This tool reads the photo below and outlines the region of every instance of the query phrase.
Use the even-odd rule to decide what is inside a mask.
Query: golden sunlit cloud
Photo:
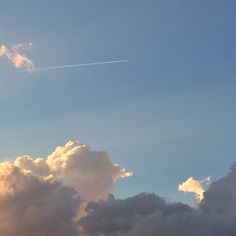
[[[109,159],[107,152],[103,151],[97,151],[91,150],[89,146],[82,144],[78,141],[70,141],[63,146],[57,147],[46,159],[38,158],[34,159],[28,156],[19,157],[14,161],[13,165],[23,173],[29,173],[42,181],[61,181],[66,185],[74,188],[83,199],[96,201],[97,200],[105,199],[108,195],[113,186],[114,182],[118,179],[124,177],[128,177],[132,175],[132,172],[128,172],[118,164],[113,164]]]
[[[178,189],[179,191],[186,192],[190,192],[195,193],[195,198],[198,204],[204,197],[205,188],[204,185],[209,185],[210,183],[210,177],[208,177],[203,180],[199,180],[192,178],[194,177],[189,177],[186,181],[180,184],[179,183]]]

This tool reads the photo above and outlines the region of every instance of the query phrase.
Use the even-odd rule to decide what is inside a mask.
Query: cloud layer
[[[71,141],[62,146],[57,147],[54,152],[49,155],[46,159],[40,158],[34,159],[28,156],[19,157],[15,160],[14,165],[25,173],[29,173],[39,179],[46,181],[55,181],[53,180],[61,181],[64,185],[69,186],[76,190],[82,199],[89,201],[95,201],[105,199],[108,195],[113,186],[113,184],[118,178],[130,176],[132,173],[126,171],[117,164],[113,164],[109,159],[107,152],[103,151],[97,151],[91,150],[89,146],[82,144],[77,141]]]
[[[235,218],[236,212],[236,164],[233,165],[229,173],[224,177],[210,184],[209,189],[202,193],[204,197],[196,209],[185,204],[179,203],[172,203],[163,198],[151,193],[142,193],[126,199],[116,199],[109,193],[115,181],[120,178],[129,176],[132,174],[109,160],[108,155],[105,151],[96,151],[77,141],[71,141],[63,146],[58,147],[46,158],[32,158],[28,156],[18,157],[14,162],[0,162],[0,235],[9,236],[23,235],[28,236],[103,236],[178,236],[236,236],[236,230]],[[186,182],[191,185],[194,179]]]
[[[2,44],[0,44],[0,57],[5,57],[7,58],[14,64],[15,68],[20,69],[25,69],[28,71],[34,70],[33,69],[34,67],[33,62],[27,55],[22,52],[23,51],[30,49],[31,49],[32,45],[33,44],[29,43],[27,44],[17,44],[10,47],[8,47]]]
[[[236,236],[236,230],[235,218],[236,212],[236,163],[232,168],[230,173],[225,177],[211,184],[210,189],[203,193],[204,197],[196,209],[185,204],[179,203],[171,203],[164,199],[154,194],[143,193],[133,197],[121,200],[117,200],[112,197],[107,201],[102,201],[94,203],[90,203],[87,209],[89,213],[86,217],[80,220],[82,231],[81,235],[88,236],[160,236],[224,236]]]

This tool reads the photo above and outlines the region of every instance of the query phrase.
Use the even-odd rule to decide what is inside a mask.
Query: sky
[[[122,199],[142,192],[155,193],[170,200],[191,204],[194,195],[178,191],[178,186],[191,176],[195,179],[202,180],[210,176],[213,180],[217,180],[226,174],[235,160],[236,117],[235,106],[235,58],[236,16],[235,12],[236,2],[229,0],[224,1],[212,0],[189,1],[185,0],[112,1],[108,0],[94,1],[88,0],[30,1],[2,0],[1,4],[0,25],[0,44],[9,47],[21,43],[32,44],[31,50],[24,51],[33,62],[36,68],[53,66],[116,60],[128,60],[127,62],[87,67],[68,68],[53,70],[21,72],[5,57],[0,57],[0,151],[0,161],[13,160],[19,156],[28,155],[35,157],[46,157],[58,146],[62,146],[70,140],[77,140],[88,145],[94,150],[105,150],[109,155],[110,160],[133,172],[133,176],[117,181],[113,190],[114,196]]]

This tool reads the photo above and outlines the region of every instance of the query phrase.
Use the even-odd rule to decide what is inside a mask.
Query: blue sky
[[[235,12],[236,2],[228,0],[224,1],[211,0],[189,1],[185,0],[141,1],[113,1],[109,0],[95,1],[88,0],[52,1],[23,1],[1,1],[0,27],[1,43],[8,45],[24,42],[32,42],[33,48],[29,53],[36,66],[50,66],[111,60],[128,59],[128,63],[30,73],[18,73],[7,60],[0,58],[0,107],[1,111],[0,122],[0,156],[2,160],[13,159],[17,156],[27,154],[34,156],[45,156],[57,146],[62,145],[69,140],[78,139],[94,148],[107,150],[112,161],[120,163],[129,170],[134,170],[134,176],[120,181],[116,184],[115,193],[117,197],[126,197],[142,191],[155,192],[172,200],[188,202],[190,198],[177,190],[177,185],[190,176],[201,179],[211,174],[214,180],[225,174],[234,160],[236,131],[235,92],[235,59],[236,17]]]

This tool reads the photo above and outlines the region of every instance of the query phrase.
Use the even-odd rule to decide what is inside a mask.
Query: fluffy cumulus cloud
[[[126,171],[117,164],[113,164],[109,159],[107,152],[103,151],[97,151],[91,150],[89,146],[82,144],[77,141],[71,141],[64,145],[57,147],[54,152],[49,155],[46,159],[40,158],[34,159],[28,156],[18,157],[14,163],[20,170],[31,173],[34,176],[42,180],[57,180],[63,182],[64,184],[73,188],[77,191],[81,198],[88,201],[94,201],[106,198],[112,188],[114,183],[118,178],[130,176],[132,173]]]
[[[46,158],[33,158],[29,156],[18,157],[14,162],[0,162],[0,235],[9,236],[23,235],[28,236],[68,236],[159,236],[236,236],[236,230],[235,218],[236,212],[236,164],[232,166],[230,172],[224,177],[210,184],[209,189],[202,193],[203,197],[196,208],[180,203],[172,203],[163,198],[151,193],[142,193],[126,199],[116,199],[109,193],[115,181],[120,178],[129,176],[133,173],[125,171],[121,166],[110,161],[106,152],[93,150],[88,146],[75,141],[71,141],[66,144],[57,148]],[[187,182],[186,186],[193,184],[193,180]]]
[[[2,44],[0,44],[0,57],[5,57],[7,58],[14,64],[15,68],[20,69],[25,69],[28,71],[34,70],[33,69],[34,67],[33,62],[23,51],[30,49],[31,49],[32,45],[33,44],[29,43],[27,44],[17,44],[10,47],[8,47]]]
[[[34,159],[28,156],[19,157],[13,162],[4,162],[0,163],[0,235],[9,236],[23,235],[26,236],[50,236],[58,236],[79,235],[78,228],[78,216],[87,203],[91,201],[105,200],[115,181],[119,178],[131,175],[131,173],[126,171],[117,164],[113,164],[109,159],[107,153],[103,151],[95,151],[77,141],[70,141],[65,146],[57,147],[55,151],[46,158],[38,158]]]

